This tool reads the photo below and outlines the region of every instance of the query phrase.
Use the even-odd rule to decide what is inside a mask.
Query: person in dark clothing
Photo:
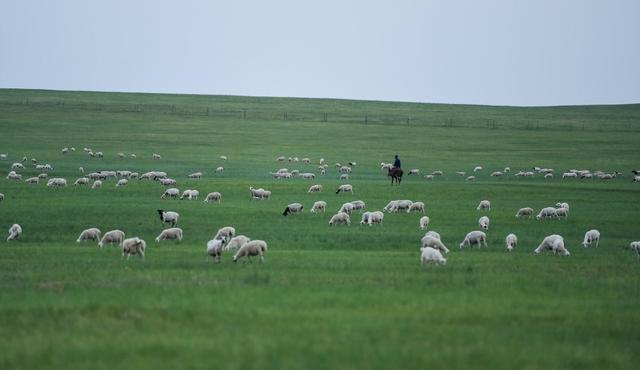
[[[394,163],[393,164],[393,168],[401,168],[401,162],[398,155],[395,155]]]

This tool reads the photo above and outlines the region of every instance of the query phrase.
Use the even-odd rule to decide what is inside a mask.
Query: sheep
[[[176,240],[181,241],[183,237],[183,230],[179,228],[170,228],[163,230],[155,239],[156,243],[158,243],[163,240],[174,239],[178,239]]]
[[[639,259],[640,259],[640,241],[634,241],[629,244],[630,249],[635,250],[637,254]]]
[[[4,200],[5,196],[3,193],[0,193],[0,202],[2,202]]]
[[[509,173],[511,169],[509,168],[511,167],[505,167],[503,171],[505,173]]]
[[[372,212],[364,212],[362,215],[362,219],[360,223],[362,225],[366,223],[370,226],[375,223],[378,224],[382,225],[384,217],[383,213],[379,211],[376,211]]]
[[[445,265],[447,260],[444,258],[439,250],[430,247],[426,247],[421,249],[421,265],[424,265],[426,263],[432,262],[436,264]]]
[[[482,171],[483,169],[483,167],[481,166],[476,166],[473,170],[474,174],[476,172]]]
[[[349,179],[349,175],[347,174],[341,174],[340,179],[341,180],[347,180]]]
[[[14,171],[10,171],[6,177],[6,179],[11,180],[20,180],[22,179],[22,175],[18,174]]]
[[[443,171],[439,170],[436,170],[431,173],[432,176],[443,176]]]
[[[122,244],[122,259],[126,255],[128,260],[131,255],[139,255],[144,261],[144,255],[146,247],[146,242],[138,237],[133,238],[125,239]]]
[[[95,180],[91,187],[93,189],[100,188],[102,185],[102,181],[100,180]]]
[[[236,231],[234,227],[230,226],[226,226],[219,229],[214,236],[213,239],[220,239],[224,237],[228,240],[236,235]]]
[[[559,220],[560,217],[568,218],[569,214],[569,210],[565,208],[557,208],[556,211],[556,216]]]
[[[186,189],[182,194],[180,198],[181,200],[185,198],[185,197],[189,200],[197,200],[199,195],[199,191],[198,190]]]
[[[338,224],[345,224],[349,226],[351,223],[350,218],[348,214],[343,212],[339,212],[331,217],[329,224],[331,226]]]
[[[280,156],[276,158],[276,161],[281,162],[285,160],[285,157],[284,156]]]
[[[228,159],[227,156],[223,155],[222,154],[219,158],[222,160],[226,160],[225,161]]]
[[[14,163],[13,163],[11,167],[12,170],[20,169],[24,169],[25,168],[23,164],[18,162]]]
[[[48,174],[44,173],[42,173],[38,175],[39,180],[40,179],[44,179],[48,178]]]
[[[100,241],[101,235],[101,231],[97,228],[90,228],[82,231],[79,236],[76,242],[79,243],[82,241],[88,240],[92,240],[96,242]]]
[[[571,208],[567,202],[559,202],[555,204],[556,209],[557,208],[564,208],[568,210]]]
[[[28,178],[24,181],[28,184],[38,184],[40,179],[38,178],[40,177],[31,177],[29,178]]]
[[[444,253],[448,253],[450,252],[448,248],[444,245],[440,238],[437,238],[430,235],[425,235],[421,240],[421,249],[427,247],[433,248],[438,250]]]
[[[489,200],[482,200],[477,207],[477,210],[486,210],[490,211],[491,209],[491,204]]]
[[[208,194],[204,200],[204,202],[208,203],[211,202],[216,202],[220,203],[222,198],[222,196],[220,192],[212,192]]]
[[[178,188],[169,188],[164,191],[160,198],[162,199],[166,199],[167,197],[171,198],[176,199],[180,193]]]
[[[240,248],[245,244],[250,241],[251,241],[251,239],[243,235],[238,235],[229,240],[227,244],[223,247],[225,251],[230,250],[235,250]]]
[[[439,233],[435,231],[428,231],[425,235],[425,237],[428,236],[438,239],[441,239],[441,237]]]
[[[67,154],[69,152],[69,148],[66,147],[61,150],[62,154]]]
[[[243,245],[236,253],[233,258],[233,262],[237,262],[241,257],[247,257],[251,263],[251,256],[259,256],[262,264],[264,261],[264,255],[267,251],[268,247],[266,242],[262,240],[252,240]]]
[[[548,173],[544,175],[545,180],[546,179],[553,178],[554,174],[553,176],[553,173]]]
[[[115,187],[122,187],[127,185],[128,184],[128,180],[126,179],[121,179],[116,183]]]
[[[323,188],[323,186],[319,184],[314,184],[316,185],[313,185],[308,189],[308,193],[321,192]]]
[[[176,185],[177,183],[178,182],[174,179],[168,178],[164,178],[158,180],[161,185],[166,186]]]
[[[342,173],[346,174],[351,173],[352,170],[351,167],[347,166],[342,166],[339,168],[339,172]]]
[[[541,209],[539,213],[536,217],[537,221],[538,220],[549,218],[557,218],[557,212],[556,208],[552,207],[546,207],[542,209]]]
[[[410,209],[410,208],[413,203],[411,200],[392,200],[394,201],[390,201],[383,209],[383,212],[397,212],[400,210],[406,210]]]
[[[362,212],[364,209],[366,205],[364,201],[360,200],[356,200],[356,201],[349,202],[351,203],[353,207],[353,211],[354,211],[358,210]]]
[[[485,247],[487,247],[486,236],[485,232],[479,231],[473,231],[471,232],[470,232],[466,235],[464,240],[460,244],[460,249],[461,249],[465,246],[473,247],[473,244],[478,244],[478,247],[481,247],[483,243]]]
[[[466,174],[466,172],[462,171],[456,171],[456,174],[462,177],[464,177]]]
[[[425,175],[424,178],[426,180],[433,180],[434,178],[434,176],[432,175]]]
[[[94,154],[99,158],[103,158],[104,156],[103,152],[99,151]]]
[[[197,179],[201,179],[203,175],[203,173],[201,172],[196,172],[188,175],[188,178]]]
[[[497,171],[490,173],[490,176],[495,177],[499,177],[503,176],[503,172]]]
[[[291,203],[293,204],[289,204],[285,209],[283,213],[283,216],[287,216],[289,214],[302,213],[303,209],[304,208],[302,204],[298,203]]]
[[[7,160],[8,154],[4,153],[2,154],[0,154],[0,160]]]
[[[137,172],[131,172],[130,176],[128,176],[132,179],[137,179],[139,177],[139,173]]]
[[[597,229],[593,229],[586,232],[584,237],[584,241],[582,243],[585,248],[589,247],[595,240],[595,247],[597,248],[599,243],[600,237],[600,233]]]
[[[570,252],[565,248],[564,243],[562,236],[555,234],[548,236],[544,238],[541,244],[534,250],[534,254],[539,254],[543,250],[547,249],[553,251],[554,255],[558,253],[563,256],[569,256]]]
[[[256,200],[265,199],[269,199],[272,192],[261,188],[257,189],[253,188],[254,187],[249,187],[251,199],[258,199]]]
[[[316,213],[321,211],[324,212],[326,211],[326,207],[327,203],[324,201],[316,201],[313,205],[310,211],[312,213]]]
[[[62,178],[52,178],[50,179],[49,179],[46,186],[49,187],[65,187],[67,186],[67,182],[66,179]]]
[[[409,213],[413,211],[425,213],[425,206],[423,202],[413,202],[409,207],[406,212]]]
[[[341,207],[338,212],[343,212],[349,214],[353,211],[353,204],[349,203],[344,203]]]
[[[119,230],[112,230],[105,233],[102,238],[98,244],[98,247],[102,248],[106,243],[117,243],[121,246],[123,245],[123,241],[125,237],[125,233],[123,231]]]
[[[635,175],[633,178],[632,182],[640,182],[640,175]]]
[[[303,179],[313,179],[315,178],[315,174],[313,173],[300,173],[299,176]]]
[[[116,171],[116,175],[121,177],[124,178],[130,178],[132,173],[133,172],[126,170],[122,170],[120,171]]]
[[[336,193],[337,194],[341,192],[345,193],[348,192],[353,194],[353,189],[352,185],[348,184],[342,184],[344,185],[340,185],[337,190]]]
[[[408,173],[408,175],[419,175],[420,173],[420,169],[419,169],[413,168],[415,169],[410,169]]]
[[[525,207],[518,210],[515,216],[517,218],[522,218],[524,217],[533,218],[533,215],[534,211],[532,208],[528,207]]]
[[[89,178],[85,177],[80,177],[74,182],[74,186],[83,185],[87,185],[89,182]]]
[[[118,157],[121,159],[123,159],[125,156],[125,154],[121,152],[117,153]]]
[[[22,233],[22,227],[18,224],[14,224],[9,228],[8,233],[9,235],[7,239],[7,242],[12,240],[16,240],[21,237]]]
[[[158,209],[157,211],[159,215],[160,219],[162,223],[171,223],[171,226],[174,227],[178,224],[179,215],[177,212],[169,211],[165,211],[161,209]]]
[[[220,166],[216,168],[215,172],[223,173],[222,172],[224,171],[224,167]]]
[[[154,153],[152,155],[152,159],[155,160],[160,160],[162,158],[161,155]]]
[[[563,179],[568,178],[577,178],[578,176],[578,174],[574,172],[564,172],[562,176]]]
[[[430,219],[429,217],[425,215],[419,219],[419,226],[421,230],[426,229],[427,229],[430,221]]]
[[[490,221],[490,219],[486,216],[482,216],[478,221],[480,227],[485,230],[485,231],[489,229]]]
[[[137,158],[136,154],[134,153],[133,153],[129,155],[131,156],[129,157],[133,158]]]
[[[220,263],[220,259],[222,254],[224,250],[224,246],[227,239],[224,236],[220,238],[215,238],[207,242],[207,255],[212,257],[214,263]]]
[[[509,252],[511,252],[517,245],[517,237],[515,234],[511,233],[506,236],[505,241],[506,250]]]

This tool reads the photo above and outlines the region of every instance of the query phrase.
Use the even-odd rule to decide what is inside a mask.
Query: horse
[[[395,168],[389,168],[388,170],[388,174],[391,178],[391,184],[393,185],[395,179],[398,185],[400,184],[402,179],[403,171],[401,168],[397,168],[393,167]]]

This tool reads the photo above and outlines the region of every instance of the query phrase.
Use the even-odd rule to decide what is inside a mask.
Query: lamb
[[[264,255],[267,251],[267,243],[262,240],[254,240],[248,242],[242,246],[234,256],[232,261],[236,262],[243,257],[247,257],[251,263],[251,256],[259,256],[262,264],[264,261]]]
[[[76,241],[78,243],[82,241],[88,240],[92,240],[96,242],[100,240],[101,235],[101,231],[97,228],[90,228],[81,232],[81,233]]]
[[[557,210],[553,207],[546,207],[542,209],[536,217],[537,221],[538,220],[549,218],[557,218]]]
[[[125,234],[123,231],[119,230],[111,230],[104,234],[102,238],[98,244],[98,247],[102,248],[106,243],[117,243],[121,246],[123,245],[124,237],[125,239]]]
[[[432,236],[426,235],[421,239],[421,249],[427,247],[433,248],[438,250],[444,253],[449,253],[449,249],[444,245],[440,239],[441,238],[436,238]]]
[[[349,203],[344,203],[341,207],[338,212],[343,212],[349,214],[353,211],[353,204]]]
[[[94,154],[99,158],[103,158],[104,156],[103,152],[99,151]]]
[[[376,211],[372,212],[364,212],[362,215],[362,219],[360,223],[362,225],[366,223],[370,226],[375,223],[378,224],[382,225],[384,217],[383,213],[379,211]]]
[[[479,204],[477,208],[477,210],[486,210],[490,211],[491,209],[491,204],[489,200],[482,200]]]
[[[220,203],[221,201],[222,196],[220,192],[212,192],[208,194],[205,199],[204,202],[208,203],[211,202],[216,202]]]
[[[553,173],[546,173],[544,176],[545,179],[553,178],[554,174],[553,176]]]
[[[227,244],[223,247],[225,251],[230,250],[235,250],[240,248],[245,244],[252,240],[251,239],[243,235],[238,235],[229,240]]]
[[[558,253],[563,256],[569,256],[570,252],[565,248],[564,243],[562,236],[555,234],[548,236],[544,238],[541,244],[534,250],[534,254],[539,254],[543,250],[547,249],[553,251],[554,255]]]
[[[160,198],[162,199],[166,199],[167,197],[175,199],[177,199],[178,195],[180,194],[179,189],[175,188],[168,188],[170,189],[166,189]]]
[[[456,174],[462,177],[464,177],[466,174],[466,172],[462,171],[456,171]]]
[[[0,160],[7,160],[8,154],[4,153],[2,154],[0,154]]]
[[[100,188],[102,185],[102,181],[100,180],[95,180],[91,187],[93,189]]]
[[[348,192],[353,194],[353,189],[352,185],[348,184],[342,184],[344,185],[340,185],[336,192],[336,194],[340,193],[341,192],[345,193]]]
[[[583,243],[582,243],[585,248],[589,246],[595,241],[595,247],[597,248],[599,243],[600,237],[600,233],[597,229],[588,230],[585,234]]]
[[[28,178],[24,181],[28,184],[38,184],[39,182],[39,177],[30,177],[31,178]]]
[[[364,210],[365,206],[365,202],[360,200],[356,200],[356,201],[349,202],[353,205],[353,209],[354,211],[358,210],[360,211]]]
[[[311,213],[315,213],[320,212],[320,211],[325,212],[327,203],[324,201],[316,201],[313,205],[311,210],[310,211]]]
[[[159,215],[160,219],[162,223],[171,223],[171,226],[174,227],[177,225],[178,221],[179,215],[177,212],[169,211],[165,211],[161,209],[158,209],[157,211]]]
[[[74,182],[74,186],[83,185],[87,185],[89,182],[89,178],[85,177],[80,177]]]
[[[478,222],[480,227],[485,230],[485,231],[489,229],[490,221],[490,219],[486,216],[481,216]]]
[[[461,249],[465,246],[473,247],[473,244],[477,244],[479,248],[480,247],[481,247],[483,243],[485,247],[487,247],[486,236],[485,232],[479,231],[474,231],[470,232],[466,235],[464,240],[460,244],[460,249]]]
[[[128,180],[126,179],[121,179],[116,183],[115,187],[122,187],[128,185]]]
[[[506,236],[505,241],[506,250],[509,252],[511,252],[517,245],[517,237],[515,234],[511,233]]]
[[[65,187],[67,186],[67,182],[66,179],[62,178],[52,178],[50,179],[49,179],[46,186],[49,187]]]
[[[528,207],[525,207],[518,210],[515,216],[517,218],[522,218],[524,217],[533,218],[533,215],[534,211],[532,208]]]
[[[16,240],[21,237],[22,233],[22,227],[18,224],[13,224],[9,229],[8,231],[9,235],[7,239],[7,241]]]
[[[156,243],[158,243],[163,240],[174,239],[172,240],[178,239],[176,240],[181,241],[183,237],[183,230],[179,228],[170,228],[162,231],[155,239]]]
[[[123,159],[125,156],[125,154],[121,152],[117,153],[118,157],[121,159]]]
[[[302,213],[303,209],[304,208],[302,204],[298,203],[291,203],[293,204],[289,204],[285,209],[283,213],[283,216],[287,216],[289,214]]]
[[[214,236],[213,239],[220,239],[223,237],[225,237],[227,241],[236,235],[236,231],[234,227],[228,226],[226,226],[219,229]]]
[[[316,185],[313,185],[309,188],[308,193],[321,192],[323,188],[323,186],[319,184],[314,184]]]
[[[222,254],[224,250],[224,245],[227,239],[224,236],[219,239],[215,238],[207,242],[207,254],[213,258],[213,263],[220,263],[220,259]]]
[[[139,255],[144,261],[144,254],[146,247],[146,242],[138,237],[133,238],[125,239],[122,244],[122,257],[124,258],[125,255],[127,255],[127,261],[131,255]]]
[[[407,210],[407,213],[409,213],[413,211],[425,213],[425,206],[423,202],[413,202],[409,207]]]
[[[425,215],[426,216],[421,217],[419,221],[419,225],[420,229],[427,229],[430,221],[430,219],[429,217]]]
[[[332,216],[329,222],[329,225],[332,226],[338,224],[345,224],[349,226],[351,223],[350,218],[348,214],[343,212],[341,212]]]
[[[426,263],[432,262],[436,264],[445,265],[447,260],[444,258],[439,250],[430,247],[426,247],[421,249],[421,264],[423,265]]]

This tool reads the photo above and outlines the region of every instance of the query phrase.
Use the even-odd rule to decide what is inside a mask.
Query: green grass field
[[[640,262],[627,245],[640,237],[640,185],[631,181],[630,170],[639,169],[640,105],[585,107],[521,108],[298,99],[0,90],[0,153],[8,153],[8,161],[0,161],[0,194],[0,231],[5,232],[14,222],[23,225],[23,239],[0,243],[0,369],[157,369],[422,369],[426,368],[549,369],[634,369],[640,361]],[[446,266],[420,266],[418,214],[386,214],[383,226],[360,226],[357,213],[351,226],[329,227],[328,220],[345,201],[365,200],[367,210],[379,210],[394,198],[425,202],[432,229],[438,231],[451,252]],[[152,181],[133,181],[125,188],[115,189],[115,180],[107,180],[101,190],[73,187],[80,165],[88,172],[103,170],[165,171],[178,181],[178,189],[199,189],[199,201],[160,200],[164,187]],[[206,243],[219,227],[233,225],[239,233],[269,243],[266,263],[233,263],[228,252],[217,266],[205,255]],[[123,260],[117,247],[97,248],[94,243],[75,244],[79,232],[89,227],[120,230],[148,241],[147,258]],[[65,177],[71,186],[58,190],[4,179],[12,164],[25,156],[55,166],[51,176]],[[478,229],[476,205],[484,198],[492,201],[489,249],[458,249],[466,233]],[[378,163],[391,161],[399,153],[405,169],[420,168],[423,174],[442,169],[446,175],[433,181],[405,175],[402,185],[392,187]],[[529,206],[537,210],[563,200],[572,206],[568,220],[518,220],[513,217],[519,208]],[[154,239],[163,227],[157,217],[157,208],[178,211],[185,240],[155,244]],[[572,256],[533,255],[532,251],[546,235],[561,233]],[[314,173],[322,156],[331,166],[314,180],[274,180],[268,173],[283,167]],[[572,168],[622,172],[624,176],[611,180],[561,180],[561,173]],[[333,162],[358,161],[348,182],[354,186],[354,196],[333,193],[341,182]],[[287,203],[302,202],[307,211],[316,199],[328,202],[327,213],[280,216]],[[555,179],[513,177],[513,173],[536,166],[556,169]],[[581,247],[584,231],[598,228],[603,235],[598,249]],[[269,201],[249,201],[248,186],[269,188],[273,194]],[[471,172],[476,164],[485,167],[475,182],[467,182],[454,171]],[[513,253],[505,253],[504,238],[511,231],[518,235],[519,244]],[[280,155],[312,158],[312,165],[274,161]],[[214,190],[223,193],[222,204],[203,204],[204,195]],[[105,159],[88,158],[83,147],[105,152]],[[509,165],[512,175],[496,179],[488,175]],[[323,193],[307,194],[309,185],[323,184]],[[188,173],[204,171],[202,180],[188,180]],[[22,179],[38,174],[28,163]],[[135,153],[137,158],[118,159],[117,152]],[[78,151],[63,156],[60,150],[73,145]],[[162,161],[152,161],[151,153],[162,154]],[[218,165],[226,168],[222,174],[213,172]]]

